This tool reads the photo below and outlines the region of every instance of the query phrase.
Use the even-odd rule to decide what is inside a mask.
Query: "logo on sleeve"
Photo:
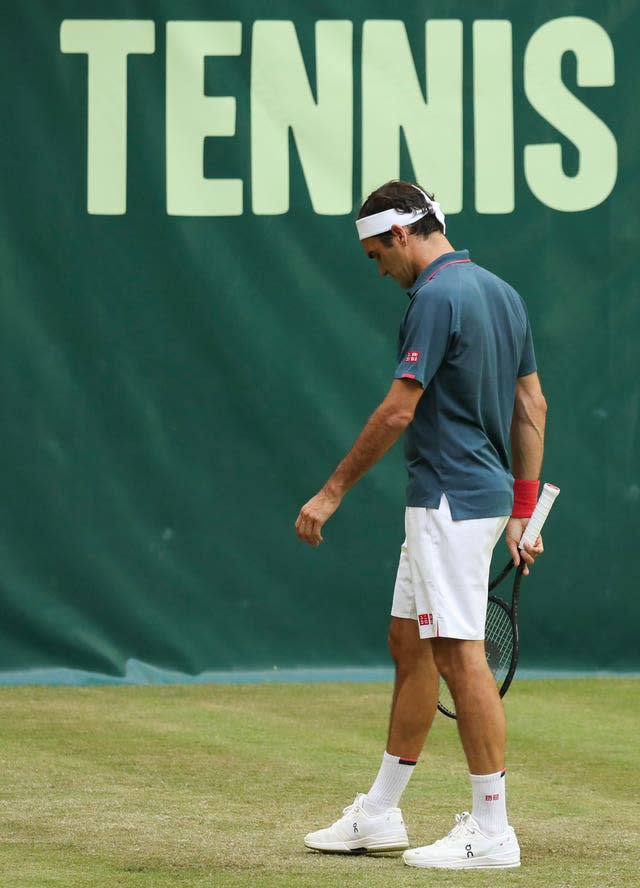
[[[404,361],[408,363],[418,363],[420,356],[420,351],[408,351]]]

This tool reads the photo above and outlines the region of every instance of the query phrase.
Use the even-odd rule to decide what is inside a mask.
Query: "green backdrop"
[[[636,2],[471,3],[405,4],[392,21],[387,3],[272,0],[268,14],[257,0],[9,0],[0,34],[2,114],[0,204],[2,489],[0,501],[0,671],[75,669],[117,676],[134,660],[193,676],[209,671],[384,664],[388,607],[402,535],[404,472],[398,447],[348,496],[317,551],[298,544],[292,527],[299,507],[323,482],[391,383],[397,329],[407,297],[390,281],[378,279],[360,250],[352,222],[363,192],[391,177],[417,178],[443,202],[453,244],[516,285],[529,304],[542,379],[550,406],[544,478],[563,488],[546,533],[546,554],[525,586],[522,604],[524,666],[591,670],[640,668],[635,552],[640,500],[638,445],[640,308],[636,270],[638,219],[638,8]]]

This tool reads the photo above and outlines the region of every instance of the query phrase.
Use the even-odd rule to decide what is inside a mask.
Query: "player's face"
[[[409,252],[406,247],[398,238],[394,237],[391,246],[386,246],[378,236],[364,239],[361,243],[366,255],[377,264],[378,271],[381,276],[390,276],[404,289],[409,289],[414,282],[416,276]]]

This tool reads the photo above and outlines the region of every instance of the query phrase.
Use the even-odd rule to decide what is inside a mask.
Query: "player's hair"
[[[421,191],[424,191],[432,201],[435,196],[416,185],[400,180],[391,180],[378,188],[366,198],[358,214],[358,219],[391,209],[395,209],[401,213],[408,213],[416,209],[425,209],[427,204]],[[434,232],[443,233],[443,227],[432,213],[429,213],[407,227],[409,233],[425,238]],[[385,246],[390,246],[392,242],[392,232],[384,232],[378,236]]]

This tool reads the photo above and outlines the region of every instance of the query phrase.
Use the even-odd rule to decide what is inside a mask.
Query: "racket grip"
[[[546,519],[560,491],[559,487],[545,482],[542,492],[523,534],[518,547],[523,550],[525,543],[534,544],[540,533]]]

